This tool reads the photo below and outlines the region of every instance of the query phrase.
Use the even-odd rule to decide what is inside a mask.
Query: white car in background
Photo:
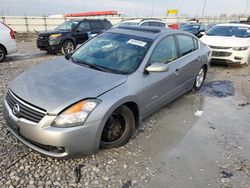
[[[168,25],[161,20],[160,19],[148,18],[146,19],[133,19],[125,20],[115,26],[115,27],[122,26],[148,26],[159,27],[163,27],[168,28]]]
[[[221,63],[230,64],[247,65],[249,64],[250,56],[250,25],[244,24],[218,24],[208,31],[201,39],[202,42],[208,45],[212,49],[211,58],[211,62],[214,63]]]
[[[14,31],[6,25],[1,22],[0,23],[0,62],[4,61],[4,60],[7,54],[8,55],[17,52],[17,48],[16,44]]]

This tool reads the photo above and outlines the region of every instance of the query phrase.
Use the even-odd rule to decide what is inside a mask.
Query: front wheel
[[[135,129],[135,120],[134,116],[132,112],[127,106],[123,105],[113,112],[108,119],[103,130],[101,138],[101,142],[100,146],[107,149],[110,148],[119,147],[124,145],[129,141],[133,134]]]
[[[75,48],[75,46],[74,42],[70,40],[67,40],[63,42],[61,49],[62,54],[66,55],[74,52]]]
[[[4,61],[5,57],[6,57],[6,53],[5,49],[1,46],[0,47],[0,62]]]
[[[199,71],[196,77],[195,82],[193,88],[195,91],[201,90],[200,89],[202,86],[206,77],[206,68],[203,66]]]

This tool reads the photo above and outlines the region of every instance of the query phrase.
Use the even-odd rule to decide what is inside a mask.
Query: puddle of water
[[[207,96],[212,97],[222,98],[230,96],[234,96],[235,94],[235,90],[234,83],[232,81],[228,80],[221,80],[217,81],[213,81],[204,83],[204,84],[200,91],[199,90],[199,95],[203,96]]]
[[[159,111],[156,115],[156,121],[154,126],[153,124],[153,130],[145,133],[138,141],[139,144],[143,146],[145,153],[154,159],[153,161],[157,163],[156,166],[159,166],[161,156],[165,156],[171,150],[180,142],[191,128],[195,125],[199,118],[195,116],[195,111],[203,111],[204,101],[204,97],[191,94],[182,97],[174,101],[170,106],[171,107],[166,107]]]

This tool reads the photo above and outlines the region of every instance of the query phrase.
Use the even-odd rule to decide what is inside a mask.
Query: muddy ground
[[[205,85],[200,93],[189,93],[178,99],[149,117],[140,125],[131,141],[123,147],[115,149],[103,150],[94,155],[68,160],[58,160],[42,156],[17,141],[15,137],[10,134],[6,127],[6,123],[2,116],[2,111],[0,107],[0,187],[120,187],[124,188],[133,187],[162,187],[166,188],[199,187],[234,187],[241,188],[250,187],[250,66],[243,67],[212,66],[209,70]],[[1,102],[9,82],[17,75],[35,65],[58,57],[37,50],[34,40],[25,41],[19,40],[18,45],[18,53],[7,58],[7,62],[0,64],[0,96]]]

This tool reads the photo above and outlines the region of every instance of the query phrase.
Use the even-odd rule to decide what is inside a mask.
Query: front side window
[[[132,36],[123,34],[113,33],[104,33],[92,39],[86,43],[75,52],[72,56],[72,60],[76,63],[89,66],[90,67],[98,67],[113,73],[122,74],[130,74],[137,70],[145,56],[152,43],[152,40],[147,38]]]
[[[77,25],[79,22],[77,21],[70,20],[68,21],[67,21],[55,28],[57,29],[54,30],[63,30],[70,31],[74,29]]]
[[[177,39],[180,53],[180,56],[184,56],[196,50],[193,39],[193,37],[186,35],[177,35]]]
[[[169,36],[160,41],[156,48],[155,49],[149,61],[149,63],[150,65],[156,63],[168,63],[176,59],[177,57],[177,52],[176,47],[175,40],[173,36]]]

